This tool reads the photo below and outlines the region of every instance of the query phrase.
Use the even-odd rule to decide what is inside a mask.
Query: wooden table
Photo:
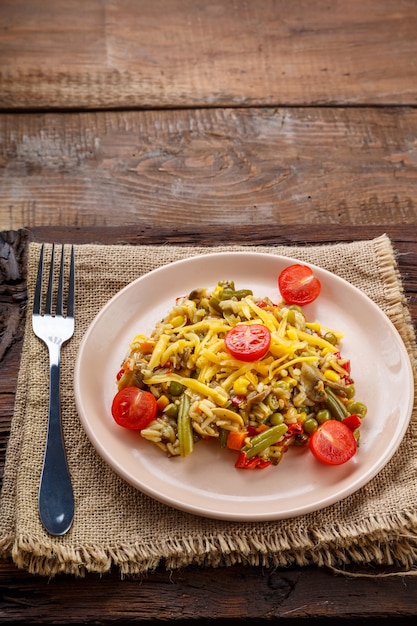
[[[26,297],[24,261],[28,240],[118,243],[317,243],[368,238],[387,232],[399,253],[399,263],[413,319],[417,323],[417,108],[417,3],[413,0],[292,1],[222,2],[191,0],[54,0],[2,0],[0,7],[0,203],[0,466],[3,470],[18,374]],[[8,562],[0,562],[0,619],[11,622],[42,623],[92,623],[226,620],[263,624],[278,618],[361,623],[388,618],[407,623],[417,615],[417,578],[372,576],[390,573],[389,568],[355,568],[370,577],[347,577],[311,567],[270,570],[241,566],[218,569],[188,568],[170,573],[160,569],[140,583],[119,579],[117,572],[78,580],[61,576],[50,581],[27,574]]]

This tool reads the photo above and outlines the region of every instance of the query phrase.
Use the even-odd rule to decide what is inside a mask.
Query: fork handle
[[[49,353],[51,358],[50,371],[49,411],[47,438],[42,473],[39,490],[39,512],[41,520],[46,530],[52,535],[60,536],[66,533],[72,524],[74,513],[74,499],[72,486],[66,458],[61,421],[60,396],[60,367],[59,350],[52,348]]]

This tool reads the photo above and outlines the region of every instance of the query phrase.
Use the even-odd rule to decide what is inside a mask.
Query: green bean
[[[219,304],[220,303],[220,299],[219,298],[215,296],[211,296],[209,300],[209,305],[219,313],[222,313],[222,310]]]
[[[219,438],[220,444],[220,448],[225,448],[227,445],[227,440],[229,431],[223,428],[220,428]]]
[[[266,401],[268,406],[271,411],[276,411],[279,407],[279,401],[278,397],[272,392],[267,396]]]
[[[284,424],[279,424],[272,427],[252,437],[250,447],[243,449],[246,453],[246,457],[249,459],[257,455],[271,445],[275,443],[284,435],[287,430],[287,426]]]
[[[193,433],[189,412],[190,408],[190,397],[184,392],[181,397],[178,412],[178,418],[177,422],[178,426],[178,435],[180,455],[182,457],[188,456],[192,451],[194,446]]]
[[[209,303],[217,312],[222,312],[222,308],[220,305],[221,301],[229,300],[233,298],[240,300],[249,295],[253,295],[252,290],[244,289],[236,290],[230,286],[226,286],[220,294],[213,296],[209,299]]]
[[[233,296],[240,300],[250,295],[254,295],[253,294],[252,290],[246,289],[242,289],[234,291]]]
[[[349,412],[345,406],[338,397],[334,394],[330,388],[326,386],[325,389],[327,398],[326,396],[325,404],[327,408],[331,413],[332,417],[340,421],[349,415]]]

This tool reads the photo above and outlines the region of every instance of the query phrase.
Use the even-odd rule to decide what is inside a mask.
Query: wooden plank
[[[225,622],[230,626],[248,625],[257,626],[275,623],[280,618],[286,618],[291,625],[309,617],[310,624],[324,624],[328,626],[378,624],[394,620],[395,625],[414,623],[417,581],[410,578],[405,582],[401,578],[356,580],[334,574],[325,569],[307,568],[294,568],[271,570],[253,567],[236,566],[215,569],[190,567],[180,571],[168,572],[161,570],[151,574],[144,580],[120,580],[115,572],[101,577],[90,574],[84,579],[75,580],[67,576],[57,577],[49,581],[26,575],[7,564],[0,562],[0,578],[5,584],[1,614],[4,622],[39,624],[87,624],[114,625],[128,622],[161,626],[171,620],[179,626],[207,621],[211,624]]]
[[[148,226],[174,228],[188,224],[203,228],[216,223],[228,228],[247,223],[257,225],[309,223],[314,224],[415,223],[417,218],[415,189],[417,180],[417,108],[310,108],[258,109],[218,109],[26,114],[0,114],[0,169],[1,183],[0,206],[0,230],[37,226],[115,226],[121,224],[144,228]]]
[[[412,0],[352,0],[348,3],[340,1],[267,0],[216,3],[199,0],[89,0],[58,0],[46,3],[42,0],[2,0],[0,11],[2,26],[0,33],[0,108],[9,109],[88,108],[142,108],[224,106],[351,104],[415,105],[417,101],[416,59],[417,47],[417,6]]]

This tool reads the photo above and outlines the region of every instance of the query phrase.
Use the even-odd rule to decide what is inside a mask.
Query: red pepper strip
[[[247,459],[246,452],[240,452],[237,460],[235,464],[235,468],[252,469],[257,468],[262,469],[270,465],[271,461],[261,459],[261,457],[257,456],[252,457],[251,459]]]
[[[352,414],[342,419],[342,423],[344,423],[352,432],[361,426],[361,418],[356,414]]]
[[[116,380],[119,381],[122,377],[124,374],[124,369],[122,369],[124,368],[120,369],[116,376]]]
[[[240,452],[237,460],[235,466],[237,468],[249,469],[253,469],[257,464],[259,457],[256,457],[256,456],[251,459],[247,459],[247,457],[246,452],[241,451],[243,452]]]
[[[288,425],[288,429],[284,436],[286,439],[296,435],[304,433],[302,424],[300,422],[296,422]]]
[[[232,404],[237,407],[238,407],[246,400],[245,396],[239,395],[237,395],[232,397]]]
[[[247,431],[249,437],[252,437],[265,431],[269,428],[266,424],[260,424],[258,427],[250,425],[246,427]]]
[[[239,454],[236,462],[235,465],[236,468],[245,468],[247,463],[246,454],[245,452],[240,452]]]

